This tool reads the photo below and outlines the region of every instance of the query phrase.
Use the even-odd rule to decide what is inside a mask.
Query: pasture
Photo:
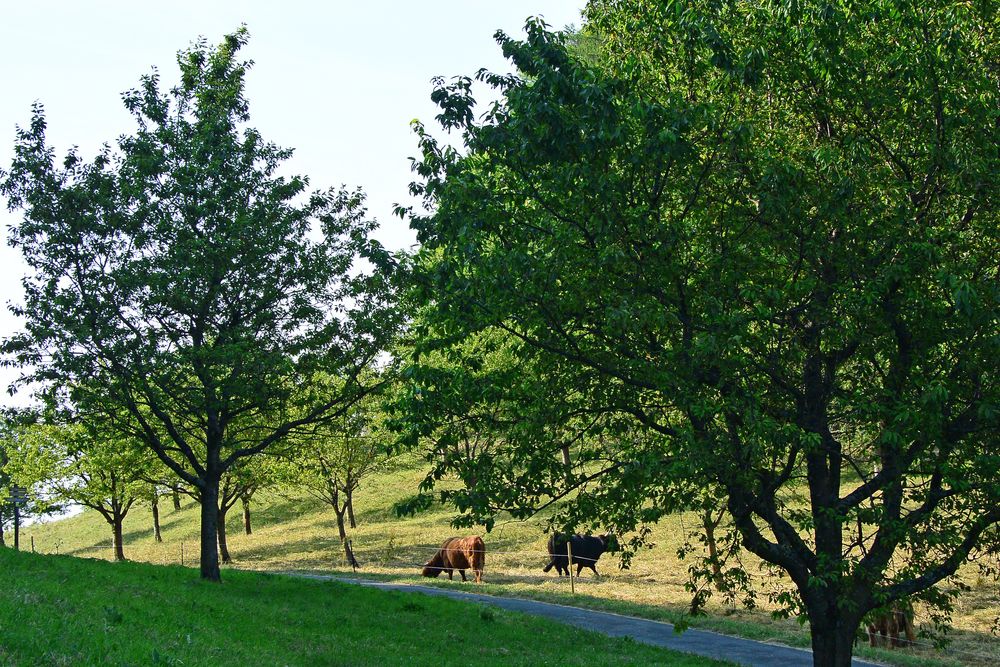
[[[749,555],[744,556],[758,589],[757,610],[727,606],[716,596],[709,602],[707,616],[692,618],[685,615],[692,594],[685,589],[688,563],[675,555],[696,520],[691,514],[671,517],[655,527],[652,537],[655,547],[638,553],[629,570],[619,570],[617,555],[606,552],[596,564],[601,576],[595,579],[586,568],[571,595],[569,579],[541,572],[548,559],[544,529],[547,514],[526,522],[501,522],[484,537],[487,551],[483,584],[475,590],[489,594],[525,597],[676,622],[688,621],[692,626],[750,638],[808,647],[808,630],[793,619],[773,619],[769,613],[775,608],[766,596],[780,582]],[[440,506],[414,517],[397,518],[391,505],[414,491],[423,472],[414,464],[372,477],[363,484],[356,500],[358,529],[350,531],[354,552],[362,567],[356,576],[442,586],[475,587],[472,582],[422,578],[419,571],[449,536],[483,532],[449,527],[452,512]],[[234,510],[228,518],[229,545],[235,563],[222,575],[228,582],[236,569],[337,573],[354,576],[339,545],[334,515],[329,508],[308,497],[288,496],[271,492],[253,504],[253,535],[243,535],[240,514]],[[963,581],[972,588],[958,600],[950,646],[940,653],[927,646],[893,651],[858,645],[857,656],[897,665],[991,665],[1000,661],[1000,641],[990,632],[1000,606],[997,583],[979,578],[971,565],[963,570]],[[159,503],[164,543],[153,542],[149,507],[135,508],[125,521],[125,554],[129,559],[161,564],[179,564],[183,547],[187,566],[197,564],[198,506],[185,497],[181,511],[174,512],[166,497]],[[34,535],[37,550],[109,559],[109,530],[97,514],[87,513],[69,519],[25,529],[22,546]],[[925,612],[917,607],[917,627],[928,622]]]
[[[437,665],[460,664],[513,665],[633,665],[668,664],[686,667],[723,667],[725,663],[687,656],[625,640],[613,639],[532,617],[443,598],[368,589],[352,585],[244,572],[228,572],[223,585],[198,581],[188,569],[132,563],[109,563],[58,556],[39,556],[0,549],[0,567],[5,581],[0,587],[0,665],[249,665]]]

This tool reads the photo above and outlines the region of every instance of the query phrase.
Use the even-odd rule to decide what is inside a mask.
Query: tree
[[[499,329],[486,330],[455,342],[419,318],[413,324],[413,348],[400,354],[417,359],[402,370],[407,383],[401,383],[389,402],[393,418],[389,424],[402,435],[402,443],[421,452],[430,465],[419,494],[398,504],[397,511],[408,514],[429,507],[434,501],[433,490],[438,480],[451,475],[462,483],[437,492],[439,501],[463,508],[478,507],[487,527],[492,528],[492,514],[506,510],[520,519],[562,499],[576,487],[563,482],[593,471],[594,465],[610,465],[608,441],[633,436],[620,429],[624,424],[593,408],[588,397],[561,382],[556,369],[546,363],[554,359],[529,358],[530,352],[520,340]],[[521,462],[530,453],[536,460],[533,477],[516,476]],[[477,516],[459,515],[454,524],[468,527]],[[573,532],[566,524],[557,529]]]
[[[62,510],[62,506],[53,499],[44,484],[39,484],[39,476],[32,472],[25,474],[21,453],[25,449],[24,438],[24,428],[30,421],[23,412],[8,410],[0,418],[0,546],[7,546],[3,533],[9,522],[13,524],[14,531],[12,546],[19,547],[19,524],[28,517],[40,518]]]
[[[78,504],[96,511],[104,518],[110,528],[115,561],[125,561],[123,545],[123,522],[132,506],[146,494],[146,485],[142,480],[143,469],[148,463],[151,454],[141,445],[81,424],[36,424],[25,426],[15,438],[11,454],[10,468],[15,479],[52,505]]]
[[[201,577],[220,579],[217,545],[219,485],[224,474],[241,461],[265,451],[298,426],[332,420],[373,389],[359,374],[379,355],[398,325],[390,303],[392,258],[367,235],[377,224],[365,219],[362,193],[348,190],[306,192],[308,179],[277,175],[291,151],[268,143],[251,127],[243,80],[250,64],[236,58],[248,37],[242,28],[213,49],[203,39],[179,54],[180,84],[162,93],[157,72],[143,77],[140,86],[123,97],[138,126],[87,164],[73,149],[59,167],[45,141],[45,117],[39,104],[29,127],[18,130],[13,166],[0,185],[12,211],[22,211],[22,221],[11,228],[10,243],[21,249],[31,272],[24,278],[25,306],[14,310],[26,320],[25,330],[6,341],[4,348],[24,370],[23,382],[40,382],[47,401],[71,405],[84,414],[117,414],[115,425],[123,434],[140,440],[201,497]],[[320,368],[345,379],[334,393],[293,393]]]
[[[6,469],[9,460],[6,449],[7,444],[5,439],[0,439],[0,546],[6,546],[4,533],[9,512],[7,499],[10,495],[11,480],[9,474]]]
[[[1000,61],[996,2],[902,4],[875,0],[862,3],[592,2],[587,30],[598,31],[605,59],[600,67],[581,63],[539,22],[529,22],[526,41],[497,38],[520,75],[478,75],[502,97],[479,121],[473,114],[472,80],[439,81],[434,93],[444,128],[461,131],[462,150],[444,145],[417,125],[422,150],[412,191],[425,198],[425,209],[408,212],[422,246],[416,264],[424,318],[453,339],[497,328],[523,340],[525,358],[590,400],[593,412],[630,420],[654,437],[621,443],[610,464],[568,481],[583,489],[569,510],[590,521],[611,515],[626,530],[685,506],[692,494],[720,494],[744,548],[788,573],[795,588],[778,596],[786,612],[808,616],[816,665],[847,665],[862,616],[913,595],[947,607],[940,583],[997,538],[1000,462],[997,456],[1000,297],[996,256],[1000,244],[996,63]],[[513,442],[509,467],[483,466],[514,488],[537,487],[546,474],[557,493],[551,452]],[[486,521],[490,505],[472,494],[469,515]]]
[[[158,543],[163,542],[162,538],[159,511],[159,501],[160,491],[156,484],[149,485],[148,496],[150,502],[153,524],[153,533],[154,541]]]
[[[289,467],[288,476],[315,498],[331,506],[336,514],[339,538],[343,544],[347,539],[346,525],[357,528],[353,507],[355,494],[363,479],[386,464],[389,458],[389,448],[374,394],[356,404],[336,421],[330,421],[297,435],[295,446],[288,459]],[[338,383],[335,379],[327,378],[324,383]]]
[[[229,563],[232,559],[228,549],[227,536],[225,523],[228,511],[234,507],[237,501],[241,501],[243,505],[243,521],[246,534],[251,534],[249,527],[249,503],[256,492],[270,483],[273,473],[271,461],[257,457],[231,469],[224,476],[220,487],[219,504],[219,527],[218,538],[220,553],[223,563]]]

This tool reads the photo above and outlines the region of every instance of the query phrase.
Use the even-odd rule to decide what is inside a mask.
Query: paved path
[[[754,667],[813,667],[812,651],[734,637],[709,631],[689,629],[678,635],[668,623],[525,599],[499,597],[442,588],[321,575],[295,574],[305,577],[359,584],[387,590],[411,591],[492,605],[508,610],[540,616],[611,636],[628,636],[638,641],[683,652],[730,661]],[[855,659],[852,667],[876,667],[876,664]]]

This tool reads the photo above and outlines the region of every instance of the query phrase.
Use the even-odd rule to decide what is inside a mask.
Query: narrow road
[[[525,599],[499,597],[435,587],[347,578],[329,575],[285,573],[297,576],[357,584],[388,590],[417,592],[492,605],[503,609],[540,616],[614,637],[628,636],[640,642],[692,654],[730,661],[753,667],[812,667],[813,659],[811,651],[735,637],[704,630],[689,629],[678,635],[669,623]],[[877,664],[854,659],[852,667],[877,667]]]

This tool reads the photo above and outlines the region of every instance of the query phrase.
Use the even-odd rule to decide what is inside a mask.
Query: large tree
[[[422,246],[417,262],[426,319],[451,338],[496,328],[524,340],[526,358],[589,400],[593,411],[632,419],[654,437],[624,442],[611,465],[570,479],[583,490],[573,504],[581,518],[611,515],[626,530],[682,505],[697,490],[720,493],[744,547],[787,572],[795,588],[778,598],[789,612],[808,615],[817,665],[847,665],[862,616],[911,595],[946,604],[936,586],[997,537],[1000,508],[998,441],[1000,330],[1000,148],[998,140],[1000,37],[996,2],[673,2],[610,0],[590,4],[588,29],[596,33],[604,55],[598,65],[583,63],[539,23],[530,22],[527,41],[498,40],[520,74],[478,76],[500,93],[500,101],[477,120],[469,78],[440,83],[434,93],[444,127],[461,131],[462,149],[448,148],[418,126],[423,151],[413,191],[425,197],[426,210],[409,212]],[[482,468],[528,489],[559,462],[544,448],[520,447],[509,465]],[[486,518],[489,502],[472,493],[471,513]]]
[[[212,48],[203,39],[178,55],[180,83],[163,92],[157,72],[142,77],[140,86],[122,96],[138,127],[87,163],[73,149],[60,164],[46,143],[44,110],[37,105],[30,126],[18,130],[13,165],[0,186],[23,219],[11,228],[10,243],[21,250],[31,272],[25,277],[24,329],[3,346],[25,370],[24,380],[37,382],[52,403],[72,403],[79,413],[113,415],[117,429],[143,442],[201,498],[201,576],[219,580],[217,541],[218,489],[222,476],[241,460],[261,453],[301,425],[330,419],[373,388],[359,372],[373,362],[396,327],[388,302],[391,259],[368,235],[376,223],[366,219],[360,191],[307,191],[308,179],[278,175],[291,151],[268,143],[251,127],[243,83],[249,64],[237,58],[248,36],[243,28]],[[298,392],[320,368],[344,379],[335,392]]]

